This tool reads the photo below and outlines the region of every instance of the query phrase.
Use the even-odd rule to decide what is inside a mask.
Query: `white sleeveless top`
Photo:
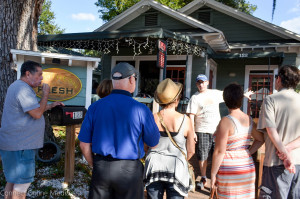
[[[159,143],[154,149],[149,149],[145,162],[145,169],[144,176],[145,186],[148,186],[151,182],[162,181],[174,183],[174,189],[179,192],[183,196],[187,196],[189,188],[189,179],[188,166],[185,157],[181,152],[171,141],[166,132],[161,132]],[[184,136],[184,131],[186,124],[186,115],[184,115],[183,121],[177,133],[170,132],[173,138],[184,153],[187,154],[186,147],[186,139]]]

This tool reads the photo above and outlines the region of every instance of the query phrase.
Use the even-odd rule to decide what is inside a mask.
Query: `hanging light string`
[[[129,37],[131,38],[108,39],[90,40],[86,40],[52,41],[39,41],[37,46],[46,47],[51,47],[61,49],[65,48],[78,49],[86,49],[99,51],[105,54],[109,54],[113,52],[119,53],[121,47],[132,47],[133,56],[137,56],[147,52],[149,55],[153,55],[153,54],[157,48],[157,40],[149,37],[143,38],[135,38]],[[203,55],[203,51],[205,54],[205,48],[178,40],[171,38],[167,38],[167,47],[169,54],[180,55],[192,55],[199,56]]]

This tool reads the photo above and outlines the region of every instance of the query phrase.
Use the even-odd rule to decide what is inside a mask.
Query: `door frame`
[[[167,60],[185,60],[187,61],[186,68],[186,82],[185,89],[186,97],[189,96],[190,96],[191,90],[191,85],[192,65],[192,55],[167,55]],[[150,56],[112,56],[111,63],[111,71],[114,66],[115,66],[117,61],[135,61],[135,68],[139,71],[140,62],[143,61],[155,61],[157,60],[157,56],[156,55],[152,55]],[[138,94],[139,78],[137,81],[136,88],[134,92],[134,96]],[[163,69],[160,69],[159,80],[160,81],[164,80],[163,79]],[[175,67],[173,66],[169,65],[172,67]],[[177,65],[180,66],[182,65]]]
[[[277,65],[246,65],[245,68],[244,92],[247,92],[249,88],[249,76],[251,72],[251,71],[256,70],[254,71],[258,71],[260,70],[265,71],[269,69],[273,72],[273,88],[272,93],[274,93],[275,87],[275,76],[278,72],[278,70],[279,66]],[[243,104],[243,112],[246,113],[247,113],[248,103],[248,99],[244,97]]]
[[[206,69],[205,74],[209,80],[210,78],[210,71],[213,71],[213,78],[211,82],[208,83],[211,84],[212,88],[212,89],[216,89],[216,85],[217,71],[217,63],[212,59],[207,59],[206,57],[207,62],[206,60]]]

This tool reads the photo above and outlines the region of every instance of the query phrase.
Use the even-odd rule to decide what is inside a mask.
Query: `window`
[[[156,13],[146,13],[145,16],[145,24],[146,28],[148,26],[157,26],[158,24],[158,14]]]
[[[179,82],[183,84],[183,88],[185,88],[185,72],[186,68],[184,67],[167,67],[167,71],[166,78],[170,78],[171,79],[175,82]]]
[[[211,12],[209,11],[200,11],[198,14],[198,19],[202,22],[206,24],[211,24]]]
[[[255,93],[249,97],[251,97],[251,99],[248,104],[248,114],[253,118],[257,118],[259,117],[259,113],[262,103],[263,99],[268,95],[272,94],[273,84],[273,74],[269,75],[255,75],[251,74],[249,77],[249,89],[253,91]]]

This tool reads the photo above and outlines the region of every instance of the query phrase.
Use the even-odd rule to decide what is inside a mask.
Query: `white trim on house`
[[[139,71],[140,62],[143,61],[155,61],[157,60],[157,56],[112,56],[111,65],[111,70],[116,65],[117,61],[134,61],[135,63],[135,68]],[[187,67],[186,70],[186,97],[190,97],[191,89],[191,81],[192,61],[192,55],[189,55],[188,57],[188,61],[186,67]],[[168,55],[167,58],[168,61],[173,60],[186,60],[188,56],[184,55]],[[161,68],[159,76],[159,81],[162,81],[163,77],[163,71]],[[138,94],[139,78],[137,84],[134,94],[134,96]],[[169,65],[170,67],[174,67],[173,65]]]
[[[294,39],[300,41],[300,35],[289,30],[283,28],[276,25],[255,17],[251,15],[244,13],[240,11],[213,0],[195,0],[190,3],[178,11],[188,15],[192,13],[200,8],[204,6],[207,6],[225,14],[252,25],[259,28],[285,39]]]
[[[213,72],[213,78],[212,82],[209,82],[209,84],[212,84],[212,89],[216,89],[216,85],[217,73],[217,63],[212,59],[207,59],[206,57],[207,62],[206,60],[206,71],[205,73],[208,79],[210,78],[210,70],[214,71]]]
[[[300,51],[300,44],[293,44],[289,45],[287,44],[284,44],[280,45],[247,45],[243,45],[242,47],[238,46],[230,46],[231,51],[232,50],[237,50],[235,49],[242,51],[245,49],[251,49],[253,52],[256,49],[262,49],[264,50],[268,48],[272,48],[275,49],[276,52],[293,53],[299,53]]]
[[[298,55],[297,53],[296,62],[296,68],[297,66],[300,70],[300,52]]]
[[[271,66],[265,65],[246,65],[245,68],[244,88],[244,92],[247,92],[249,88],[248,86],[249,84],[249,78],[251,71],[255,70],[255,71],[259,70],[263,70],[265,71],[269,69],[273,72],[273,91],[271,92],[274,92],[275,88],[275,76],[278,72],[278,65],[269,65]],[[248,103],[248,99],[246,98],[244,98],[243,103],[243,112],[247,113]]]
[[[46,53],[34,51],[19,50],[11,49],[11,54],[12,52],[13,57],[17,55],[30,56],[37,57],[41,57],[41,64],[45,58],[52,58],[61,59],[72,60],[85,61],[89,61],[94,62],[93,67],[94,68],[96,68],[98,66],[98,62],[102,61],[101,60],[100,58],[89,57],[79,56],[68,55],[64,54],[52,53]]]
[[[87,78],[86,81],[86,97],[85,108],[88,109],[88,108],[91,104],[92,94],[92,78]],[[87,62],[87,77],[91,77],[93,76],[93,72],[94,68],[93,67],[93,63],[91,62]]]
[[[193,57],[192,55],[188,55],[187,57],[188,61],[187,59],[186,78],[186,96],[184,97],[190,98],[191,96],[191,92],[192,76],[192,67]]]

